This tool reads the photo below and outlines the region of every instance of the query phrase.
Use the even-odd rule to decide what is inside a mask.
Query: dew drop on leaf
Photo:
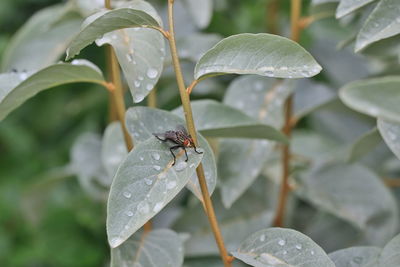
[[[183,162],[179,162],[177,165],[176,163],[175,170],[179,172],[184,170],[187,166],[187,163],[182,161]]]
[[[154,160],[159,160],[160,159],[160,155],[158,153],[154,153],[153,152],[152,157]]]
[[[158,72],[157,70],[153,68],[149,68],[147,71],[147,73],[146,73],[149,78],[153,79],[157,77],[158,73]]]

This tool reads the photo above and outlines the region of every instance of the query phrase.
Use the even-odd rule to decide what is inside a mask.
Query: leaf
[[[229,208],[249,187],[259,175],[265,163],[272,153],[275,143],[270,141],[262,140],[224,139],[220,141],[220,149],[218,165],[222,198],[225,207]],[[284,124],[283,109],[285,100],[292,91],[291,83],[283,83],[279,82],[274,79],[268,79],[258,76],[243,76],[234,80],[229,87],[224,99],[224,103],[230,106],[242,111],[249,116],[263,123],[279,128]]]
[[[142,232],[134,235],[119,247],[111,249],[111,267],[132,266],[143,266],[166,267],[180,267],[183,263],[183,244],[178,234],[168,229],[159,229],[146,233]]]
[[[293,107],[295,116],[297,120],[302,118],[314,111],[322,107],[337,97],[333,90],[324,84],[315,82],[311,80],[307,79],[303,79],[298,81],[296,88],[294,90],[294,94]]]
[[[193,0],[185,0],[184,3],[197,27],[201,28],[202,29],[206,28],[209,24],[210,23],[213,11],[213,0],[205,0],[201,1]]]
[[[132,136],[135,143],[144,141],[150,138],[153,138],[153,133],[162,133],[168,130],[175,130],[177,125],[185,125],[185,122],[180,118],[172,113],[161,110],[144,107],[135,107],[129,109],[126,114],[126,122],[128,130]],[[209,145],[202,135],[198,135],[199,142],[200,146],[204,151],[202,163],[205,171],[205,176],[209,193],[211,195],[215,188],[217,179],[216,164],[214,155]],[[198,180],[197,175],[193,174],[187,186],[198,199],[202,200],[202,196]],[[188,152],[192,153],[193,149],[189,149]],[[164,144],[165,148],[167,148],[168,144]],[[173,156],[169,155],[170,159]]]
[[[79,53],[82,49],[91,44],[95,40],[100,38],[105,34],[112,31],[125,28],[142,27],[158,27],[160,26],[156,19],[144,11],[128,8],[120,8],[108,11],[102,11],[91,16],[82,24],[85,25],[71,43],[67,51],[66,61],[70,59]]]
[[[339,95],[341,99],[347,106],[365,114],[375,117],[379,117],[397,122],[400,122],[400,107],[398,104],[400,100],[400,92],[399,88],[400,84],[400,77],[396,76],[389,76],[382,78],[378,78],[356,81],[349,84],[340,89]]]
[[[41,10],[33,15],[13,37],[4,51],[2,63],[2,68],[5,72],[14,69],[21,71],[31,71],[40,69],[56,62],[64,53],[73,36],[78,32],[82,20],[77,14],[70,11],[68,5],[56,5]]]
[[[160,32],[152,29],[137,28],[131,29],[123,29],[107,33],[100,39],[96,40],[96,45],[101,46],[105,44],[109,44],[113,47],[130,89],[134,102],[141,102],[144,98],[154,87],[162,73],[165,54],[165,45],[164,38]],[[150,14],[158,21],[159,25],[163,25],[155,9],[148,3],[144,1],[134,1],[127,6]]]
[[[42,91],[50,88],[69,83],[88,82],[102,84],[105,82],[101,73],[96,66],[89,62],[84,60],[75,60],[69,64],[63,63],[52,65],[37,72],[29,76],[31,73],[20,72],[18,75],[21,82],[14,88],[10,89],[10,82],[4,87],[0,88],[0,120],[3,120],[8,114],[27,100]],[[14,73],[7,77],[15,77]]]
[[[346,267],[350,266],[355,267],[373,267],[377,266],[378,259],[381,249],[377,247],[349,247],[351,248],[342,249],[329,254],[329,256],[334,263],[335,263],[336,267]]]
[[[255,233],[249,237],[244,241],[236,252],[232,252],[233,256],[253,266],[260,267],[280,266],[281,267],[322,267],[335,267],[334,264],[320,247],[308,237],[294,230],[281,228],[269,228]]]
[[[119,122],[114,122],[109,124],[106,129],[102,140],[101,151],[101,155],[102,163],[104,166],[108,177],[114,177],[118,168],[128,154],[128,151],[126,147],[121,125]],[[110,185],[112,180],[110,178]]]
[[[397,156],[396,157],[400,159],[400,124],[391,122],[380,118],[378,118],[377,123],[378,129],[381,135],[385,142],[393,153]]]
[[[178,49],[180,58],[192,60],[192,61],[196,62],[206,53],[209,48],[213,46],[221,40],[223,37],[217,34],[194,33],[189,36],[184,36],[178,39],[177,42]]]
[[[394,267],[399,266],[400,262],[400,235],[396,235],[383,249],[379,259],[379,267]]]
[[[376,0],[341,0],[337,9],[336,14],[336,18],[340,18],[345,16],[357,10],[366,5],[375,1]]]
[[[355,47],[355,51],[358,52],[367,46],[373,43],[386,38],[396,35],[400,33],[400,3],[396,0],[381,0],[369,16],[365,23],[362,27],[357,37]]]
[[[236,109],[213,100],[200,100],[196,101],[192,101],[192,107],[195,123],[197,128],[204,136],[211,137],[251,138],[268,139],[283,142],[287,142],[286,136],[274,128],[268,125],[259,123],[259,122]],[[184,117],[183,108],[181,107],[173,111],[173,112],[181,117]]]
[[[108,192],[103,188],[101,186],[108,188],[112,180],[112,176],[108,176],[103,167],[100,156],[101,150],[101,138],[96,134],[87,132],[79,136],[73,145],[70,154],[71,163],[70,164],[72,172],[77,175],[81,186],[89,195],[95,199],[106,200]]]
[[[262,33],[263,34],[252,34],[246,33],[231,36],[222,40],[209,50],[198,62],[195,68],[194,79],[204,79],[205,77],[226,74],[256,74],[264,76],[282,78],[302,78],[315,76],[323,69],[306,50],[296,43],[286,38],[274,35]]]
[[[203,154],[190,153],[188,162],[184,162],[183,153],[179,153],[175,166],[172,166],[173,160],[165,144],[154,137],[140,143],[136,143],[134,148],[128,155],[119,167],[112,184],[110,190],[107,208],[107,231],[109,243],[112,248],[119,246],[125,241],[175,197],[187,183],[189,178],[194,174],[196,167],[200,164]]]
[[[300,197],[314,205],[319,209],[334,215],[349,222],[364,232],[368,243],[379,246],[390,238],[396,230],[398,226],[398,214],[396,202],[390,192],[380,179],[373,173],[361,165],[348,165],[340,163],[327,161],[327,163],[318,164],[307,173],[300,174],[298,188],[296,192]],[[366,194],[366,192],[373,192],[373,194]]]
[[[378,128],[373,128],[373,129],[364,134],[350,147],[348,161],[350,162],[354,162],[361,158],[377,146],[381,141],[382,140],[377,129]]]
[[[270,209],[270,204],[264,191],[267,185],[265,176],[261,178],[229,209],[224,208],[219,194],[213,196],[213,204],[225,245],[228,251],[236,250],[239,246],[242,240],[252,233],[264,228],[272,223],[273,215]],[[186,210],[175,222],[173,229],[179,232],[186,232],[190,234],[190,238],[185,243],[185,255],[188,257],[194,257],[210,255],[218,255],[218,248],[215,242],[214,236],[209,226],[208,220],[203,214],[204,212],[200,203],[196,203],[196,205]]]

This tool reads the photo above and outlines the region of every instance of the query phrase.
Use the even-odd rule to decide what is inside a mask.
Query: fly
[[[167,142],[168,141],[174,144],[173,146],[169,148],[170,151],[174,159],[172,166],[175,165],[176,161],[176,157],[173,151],[177,149],[181,148],[184,150],[186,157],[186,162],[188,161],[188,157],[187,153],[186,148],[194,148],[194,151],[198,154],[202,154],[203,152],[198,151],[192,138],[183,125],[178,125],[175,130],[170,130],[163,133],[153,133],[154,136],[159,140],[163,142]]]

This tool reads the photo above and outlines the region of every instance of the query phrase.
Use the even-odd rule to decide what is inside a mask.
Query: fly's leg
[[[176,162],[176,157],[174,153],[173,152],[174,149],[177,149],[181,147],[182,146],[177,145],[177,146],[170,147],[170,151],[174,159],[172,166],[174,166]]]
[[[196,146],[192,146],[194,147],[194,151],[198,154],[203,154],[203,152],[195,150],[197,149]]]
[[[183,147],[186,157],[185,163],[186,162],[188,161],[188,157],[187,152],[185,147]]]
[[[158,136],[154,134],[155,137],[159,140],[163,142],[165,142],[169,139],[165,138],[167,139],[163,139]]]

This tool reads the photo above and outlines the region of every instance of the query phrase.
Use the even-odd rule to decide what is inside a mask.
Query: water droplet
[[[152,179],[148,178],[146,178],[144,179],[146,184],[148,185],[152,185],[153,182]]]
[[[131,53],[127,53],[129,54],[126,54],[126,59],[127,57],[128,62],[132,62],[133,60],[133,55]]]
[[[127,216],[132,217],[133,216],[133,212],[131,211],[127,211],[126,214]]]
[[[164,48],[160,48],[160,51],[163,53],[165,53],[165,49]]]
[[[309,77],[310,75],[309,71],[307,70],[302,70],[301,73],[303,77]]]
[[[135,87],[139,87],[141,84],[141,82],[137,80],[135,80],[134,83]]]
[[[260,256],[261,260],[265,263],[269,264],[270,265],[276,265],[284,263],[285,262],[283,262],[279,259],[272,255],[267,253],[262,253]]]
[[[160,179],[165,179],[167,175],[165,174],[167,173],[163,172],[159,174],[158,177]]]
[[[146,202],[145,201],[141,201],[138,205],[137,208],[137,210],[141,213],[145,214],[149,212],[150,208],[149,209],[149,204]]]
[[[288,254],[287,253],[286,249],[285,251],[284,249],[282,253],[284,254],[282,255],[284,255]]]
[[[143,76],[138,76],[138,78],[141,82],[144,78]]]
[[[153,79],[157,77],[158,73],[158,72],[157,70],[153,68],[149,68],[147,71],[147,73],[146,73],[149,78]]]
[[[172,189],[176,187],[177,183],[176,181],[169,181],[166,186],[168,190]]]
[[[278,243],[280,246],[284,246],[286,243],[286,241],[282,239],[278,241]]]
[[[280,68],[281,71],[285,71],[288,70],[288,67],[284,66]]]
[[[146,87],[147,90],[150,91],[154,88],[154,85],[152,84],[147,84]]]
[[[297,244],[295,247],[297,248],[295,249],[301,250],[302,249],[302,245],[301,244]]]
[[[158,204],[157,202],[153,209],[154,212],[157,212],[161,210],[163,206],[163,203],[162,202],[158,202]]]
[[[161,167],[157,165],[154,165],[153,168],[154,169],[158,171],[161,170]]]
[[[26,80],[28,76],[28,74],[24,71],[22,72],[20,72],[19,75],[18,75],[21,80],[22,81]]]
[[[144,99],[144,95],[140,94],[136,94],[135,97],[135,102],[140,102]]]
[[[187,166],[187,163],[183,161],[175,165],[175,170],[179,172],[184,170]]]
[[[140,160],[143,161],[145,159],[142,157],[140,157]]]
[[[311,255],[314,255],[315,254],[314,250],[312,250],[310,251]]]
[[[265,235],[263,235],[265,234],[261,235],[259,239],[260,239],[261,242],[264,242],[265,240]]]
[[[124,192],[123,193],[124,197],[129,198],[131,198],[131,193],[127,191],[126,191]]]
[[[153,152],[152,157],[154,160],[159,160],[160,159],[160,155],[158,153],[154,153]]]

